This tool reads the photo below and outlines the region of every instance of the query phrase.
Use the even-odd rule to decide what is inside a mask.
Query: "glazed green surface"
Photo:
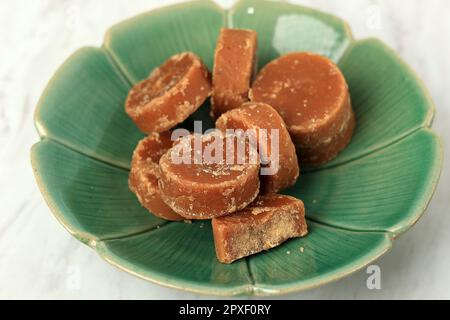
[[[376,38],[353,42],[344,56],[338,63],[348,83],[350,91],[352,104],[356,117],[356,128],[351,144],[340,154],[339,158],[330,162],[325,166],[333,166],[356,158],[384,147],[402,138],[421,127],[430,126],[433,118],[434,110],[433,103],[414,74],[394,52]]]
[[[56,73],[48,85],[39,102],[35,115],[35,123],[41,137],[49,138],[68,146],[82,153],[122,167],[128,167],[136,142],[144,136],[136,127],[124,110],[124,101],[131,87],[115,67],[104,50],[96,48],[82,48],[73,54]]]
[[[350,29],[344,21],[331,15],[309,8],[291,4],[285,2],[252,0],[242,0],[230,9],[228,23],[233,27],[257,30],[258,38],[258,51],[260,67],[282,54],[294,51],[310,51],[324,55],[335,61],[339,60],[352,38]]]
[[[211,1],[193,1],[193,2],[160,9],[143,14],[114,26],[106,33],[104,46],[112,55],[120,68],[128,79],[134,83],[147,77],[151,70],[164,62],[168,57],[183,51],[191,51],[197,54],[210,69],[213,63],[213,54],[217,37],[220,29],[224,25],[226,16],[224,11]]]
[[[139,235],[117,240],[106,241],[99,244],[100,254],[110,262],[145,279],[150,279],[173,286],[183,281],[192,290],[200,292],[210,290],[212,282],[220,294],[255,294],[268,295],[282,290],[287,286],[312,287],[336,274],[345,275],[358,268],[359,263],[376,258],[388,249],[391,244],[385,233],[369,233],[351,232],[324,226],[311,222],[309,224],[309,235],[304,238],[290,240],[283,245],[266,252],[248,258],[248,266],[244,258],[230,265],[219,263],[215,256],[213,239],[210,221],[189,223],[170,223],[158,229]],[[347,267],[351,261],[354,267]]]
[[[385,231],[395,236],[411,227],[421,216],[427,203],[425,199],[430,199],[439,176],[439,171],[434,168],[439,168],[441,159],[441,151],[437,136],[428,129],[422,129],[399,141],[376,152],[342,165],[313,172],[305,173],[294,187],[284,192],[303,200],[308,211],[308,217],[322,223],[348,229],[363,231]]]
[[[64,225],[69,226],[72,232],[88,244],[90,240],[95,240],[121,237],[151,229],[166,222],[153,216],[137,202],[136,197],[128,188],[128,171],[112,166],[82,155],[50,140],[44,140],[35,145],[32,150],[33,157],[32,159],[35,172],[41,176],[40,187],[46,194],[50,206]]]
[[[219,263],[215,256],[214,243],[210,221],[198,221],[193,223],[171,222],[161,228],[139,235],[122,239],[102,242],[99,247],[99,253],[108,260],[121,267],[144,278],[153,279],[159,282],[175,286],[180,282],[185,283],[195,291],[208,290],[209,283],[213,283],[217,289],[227,291],[231,293],[238,293],[243,290],[247,292],[252,283],[249,275],[245,259],[229,265]]]
[[[307,8],[269,1],[243,0],[226,12],[210,1],[197,1],[160,9],[136,17],[114,26],[108,31],[103,48],[83,48],[70,57],[58,70],[43,93],[36,112],[36,127],[43,140],[35,145],[31,152],[33,169],[43,195],[57,219],[75,236],[95,249],[105,259],[118,267],[147,280],[182,289],[217,295],[270,295],[311,288],[340,278],[368,264],[389,249],[394,238],[409,229],[422,215],[436,186],[442,162],[442,149],[439,138],[429,129],[433,115],[433,106],[422,84],[394,52],[376,39],[353,41],[348,26],[341,19]],[[175,53],[188,50],[195,52],[211,67],[216,39],[220,28],[224,25],[255,29],[259,34],[259,66],[286,52],[307,50],[326,55],[338,63],[347,79],[357,120],[357,127],[351,144],[333,161],[320,168],[312,170],[304,168],[297,184],[285,192],[304,200],[311,233],[307,237],[288,241],[279,247],[228,265],[216,261],[210,223],[206,221],[189,224],[181,222],[165,222],[153,216],[140,206],[127,184],[129,162],[136,143],[143,136],[124,112],[124,102],[131,84],[145,78],[153,68]],[[193,120],[203,120],[203,130],[212,126],[208,102],[180,126],[192,129]]]
[[[390,248],[391,243],[386,233],[366,232],[353,232],[325,226],[309,221],[309,235],[303,238],[290,240],[285,244],[269,251],[248,258],[250,268],[254,283],[255,294],[268,294],[289,291],[296,287],[309,288],[328,282],[330,278],[341,277],[357,270],[367,261],[372,261]]]

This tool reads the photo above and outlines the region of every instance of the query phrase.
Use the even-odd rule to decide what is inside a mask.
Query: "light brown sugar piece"
[[[248,95],[250,84],[256,68],[257,34],[254,30],[238,29],[222,29],[219,36],[215,52],[213,74],[213,87],[211,103],[212,117],[216,118],[227,111],[240,106],[244,102],[248,101]]]
[[[240,140],[233,136],[225,136],[218,130],[213,133],[202,135],[195,134],[187,136],[178,141],[159,161],[161,176],[159,184],[163,200],[176,212],[187,219],[206,219],[229,214],[244,208],[255,199],[259,191],[259,163],[258,154],[248,142]]]
[[[135,85],[130,91],[125,103],[125,108],[126,112],[136,124],[140,130],[147,133],[154,132],[163,132],[170,129],[183,121],[199,108],[210,95],[211,91],[210,75],[207,69],[199,58],[194,54],[190,52],[184,52],[171,57],[160,66],[152,71],[148,78]]]
[[[230,263],[238,259],[275,247],[290,238],[305,236],[308,232],[306,223],[304,206],[302,201],[292,197],[283,195],[272,194],[260,196],[251,205],[240,211],[230,215],[213,219],[212,224],[216,253],[218,260],[223,263]]]
[[[284,119],[295,145],[307,148],[313,148],[336,136],[352,112],[348,88],[345,78],[337,66],[329,59],[320,55],[304,52],[296,52],[284,55],[266,65],[256,77],[249,95],[252,101],[268,103],[277,110]]]
[[[184,218],[174,212],[170,207],[165,204],[161,198],[160,191],[158,186],[159,172],[158,164],[160,157],[172,147],[171,132],[165,132],[163,133],[153,133],[139,142],[133,154],[128,182],[130,190],[135,193],[140,203],[153,214],[161,218],[168,220],[182,220]]]
[[[307,148],[299,147],[297,148],[299,160],[302,165],[309,166],[313,167],[321,165],[333,159],[350,143],[353,133],[355,126],[355,118],[353,112],[352,112],[349,119],[342,127],[341,131],[332,138],[322,144],[312,148]]]
[[[243,131],[252,130],[256,131],[256,139],[258,151],[261,157],[265,157],[267,161],[261,161],[266,170],[261,170],[261,190],[265,193],[275,193],[294,184],[299,176],[299,167],[295,147],[283,120],[277,112],[277,111],[267,104],[263,103],[247,102],[240,107],[229,111],[223,114],[216,122],[216,127],[225,133],[227,129],[242,129]]]

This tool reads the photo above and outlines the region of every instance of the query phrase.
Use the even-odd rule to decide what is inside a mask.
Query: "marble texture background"
[[[0,1],[0,38],[3,44],[0,55],[0,298],[57,298],[169,299],[210,298],[163,287],[143,281],[116,269],[98,257],[95,252],[71,237],[55,219],[44,202],[36,185],[30,165],[29,150],[32,144],[38,140],[32,121],[34,108],[45,85],[58,66],[77,48],[88,45],[100,45],[105,31],[110,25],[141,12],[176,1],[140,0],[126,1],[50,0],[32,1]],[[321,9],[346,19],[350,24],[356,38],[379,37],[396,50],[424,80],[436,104],[437,114],[433,127],[447,142],[450,137],[450,81],[450,2],[446,0],[313,0],[300,0],[295,2]],[[335,299],[450,298],[450,257],[448,250],[450,239],[450,157],[447,157],[437,191],[425,215],[414,228],[395,242],[392,250],[375,263],[381,267],[381,290],[369,290],[366,286],[367,272],[363,270],[337,282],[309,291],[280,297],[290,299],[331,298]],[[221,0],[221,5],[228,6],[234,1]],[[449,145],[445,144],[446,156],[450,154]]]

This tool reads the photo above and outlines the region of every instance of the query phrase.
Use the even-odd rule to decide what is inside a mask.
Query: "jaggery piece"
[[[160,168],[161,176],[159,184],[163,200],[176,212],[187,219],[207,219],[232,213],[245,207],[255,199],[259,191],[259,157],[255,149],[247,142],[230,135],[226,136],[217,130],[215,132],[204,135],[195,134],[187,136],[178,141],[160,160]]]
[[[131,168],[128,181],[130,190],[135,193],[140,203],[153,214],[161,218],[168,220],[183,220],[184,218],[175,213],[170,207],[165,204],[161,198],[158,185],[159,173],[159,160],[163,154],[172,147],[171,132],[165,132],[163,133],[153,133],[139,142],[133,154],[131,164]]]
[[[251,101],[263,102],[271,105],[280,113],[293,137],[294,143],[310,147],[320,144],[325,139],[335,135],[349,110],[349,96],[347,84],[342,74],[336,65],[330,60],[320,55],[304,52],[297,52],[284,55],[272,61],[263,68],[257,76],[253,84],[250,94]]]
[[[340,133],[340,129],[345,126],[352,112],[348,87],[343,75],[337,66],[330,60],[320,55],[304,52],[297,52],[282,56],[266,65],[257,76],[250,91],[249,96],[252,101],[268,103],[276,109],[284,119],[295,145],[301,150],[303,148],[319,150],[318,146],[336,138]]]
[[[352,112],[349,119],[342,127],[340,131],[336,136],[325,142],[313,148],[298,148],[299,155],[298,156],[301,160],[301,164],[312,167],[321,165],[335,158],[338,154],[341,151],[347,146],[350,141],[352,137],[355,125],[355,118],[353,112]]]
[[[154,132],[162,132],[170,129],[185,120],[190,115],[198,109],[211,93],[210,75],[207,69],[198,57],[194,54],[190,52],[184,52],[171,57],[160,66],[152,71],[148,78],[135,85],[130,91],[125,103],[125,108],[126,112],[136,124],[140,130],[147,133]]]
[[[224,133],[228,129],[256,130],[257,139],[257,146],[259,155],[273,161],[263,161],[265,167],[272,170],[262,171],[261,179],[262,181],[261,188],[264,193],[275,193],[294,184],[299,176],[299,167],[295,147],[283,120],[277,112],[270,106],[263,103],[247,102],[240,107],[229,111],[223,114],[216,122],[216,127]],[[272,135],[274,129],[277,130],[276,135]],[[265,129],[264,133],[260,134],[261,129]]]
[[[211,111],[213,118],[216,118],[225,112],[234,108],[238,107],[243,103],[249,100],[248,95],[251,80],[255,72],[256,66],[257,36],[256,32],[252,30],[238,29],[224,29],[221,30],[217,43],[214,59],[213,78],[212,77],[213,86],[211,102]]]
[[[230,263],[238,259],[275,247],[290,238],[304,236],[308,233],[305,217],[305,212],[303,202],[293,197],[283,195],[272,194],[260,196],[251,205],[240,211],[230,215],[213,219],[212,224],[216,253],[218,260],[223,263]]]

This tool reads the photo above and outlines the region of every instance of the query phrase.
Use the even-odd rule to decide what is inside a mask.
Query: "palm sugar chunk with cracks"
[[[283,195],[272,194],[260,196],[250,205],[244,209],[231,215],[212,219],[212,224],[216,253],[218,260],[223,263],[231,263],[236,260],[256,253],[276,247],[288,239],[296,237],[303,237],[308,233],[303,202],[293,197]]]
[[[129,187],[136,195],[140,203],[153,214],[161,218],[168,220],[183,220],[184,218],[177,214],[161,200],[160,191],[158,186],[159,172],[159,161],[162,155],[168,151],[172,146],[171,135],[170,131],[163,133],[153,133],[139,142],[133,154],[129,179]]]
[[[300,162],[304,163],[303,159],[310,165],[317,165],[332,159],[350,142],[354,125],[354,120],[347,83],[341,71],[332,61],[325,57],[316,54],[305,52],[294,52],[282,56],[267,64],[258,74],[253,84],[249,94],[251,101],[268,103],[277,110],[283,118],[291,135],[293,141],[299,151]],[[302,159],[302,152],[306,148],[309,157]],[[333,141],[339,141],[334,145],[329,145]]]
[[[336,157],[338,153],[346,147],[351,140],[355,126],[355,117],[353,111],[349,115],[349,120],[347,120],[343,123],[339,133],[334,136],[323,143],[311,148],[298,148],[298,155],[301,159],[302,164],[313,167],[321,165],[326,163]]]
[[[148,78],[135,85],[130,91],[125,103],[125,108],[126,112],[136,124],[140,130],[147,133],[154,132],[163,132],[172,128],[186,119],[199,108],[210,95],[211,91],[210,75],[207,69],[198,57],[194,54],[190,52],[184,52],[171,57],[159,67],[153,70]]]
[[[242,129],[243,131],[252,130],[256,130],[256,139],[258,151],[262,159],[261,182],[261,190],[265,193],[275,193],[292,185],[296,182],[299,175],[299,167],[295,147],[283,120],[277,112],[269,105],[262,103],[247,102],[240,107],[229,111],[223,114],[216,122],[216,127],[225,133],[227,129]]]
[[[160,164],[161,177],[159,184],[163,200],[176,212],[187,219],[208,219],[229,214],[244,208],[255,199],[259,191],[259,157],[256,151],[248,142],[231,135],[227,136],[217,130],[205,135],[195,134],[186,136],[177,142],[171,150],[161,157]]]
[[[234,108],[238,107],[243,103],[249,100],[248,95],[252,78],[254,74],[256,67],[257,35],[255,31],[242,29],[229,29],[223,28],[220,33],[215,50],[213,74],[212,80],[213,84],[211,103],[211,111],[213,118],[216,118],[225,112]]]

